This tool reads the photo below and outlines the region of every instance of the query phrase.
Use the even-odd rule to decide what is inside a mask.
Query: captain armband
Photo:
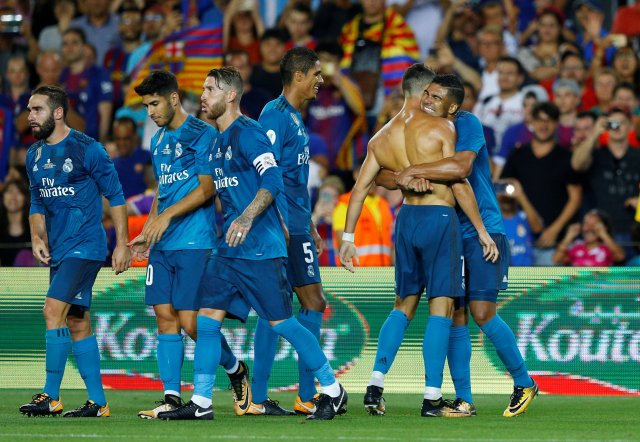
[[[260,155],[254,159],[253,164],[261,177],[264,172],[268,169],[272,167],[277,167],[277,164],[273,154],[274,153],[268,152]]]

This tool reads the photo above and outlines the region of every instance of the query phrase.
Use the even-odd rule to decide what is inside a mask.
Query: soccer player
[[[442,373],[446,357],[454,305],[463,294],[463,277],[462,240],[457,217],[454,208],[456,200],[472,218],[484,245],[484,253],[494,259],[497,251],[481,221],[469,184],[463,182],[450,186],[431,183],[431,192],[423,193],[403,189],[404,201],[396,222],[396,300],[394,309],[380,331],[378,347],[372,380],[365,396],[365,407],[372,414],[385,414],[385,407],[382,395],[384,375],[392,363],[409,321],[414,315],[421,296],[425,289],[428,297],[430,314],[423,344],[423,353],[425,368],[425,390],[421,416],[439,416],[446,407],[441,395]],[[357,258],[353,232],[361,212],[363,201],[381,169],[398,170],[420,162],[432,162],[455,154],[455,137],[454,125],[446,120],[427,115],[420,110],[421,98],[435,74],[422,64],[415,64],[404,73],[402,84],[405,100],[402,110],[373,137],[368,146],[368,152],[350,198],[339,258],[346,269],[354,271],[353,260]],[[418,185],[417,190],[427,190]]]
[[[34,136],[38,141],[29,148],[26,161],[31,193],[30,224],[33,254],[42,264],[50,264],[50,286],[45,300],[44,313],[46,328],[46,381],[42,392],[35,395],[31,402],[20,407],[20,412],[30,416],[60,415],[64,411],[60,396],[60,388],[69,351],[72,347],[78,368],[88,390],[88,401],[77,409],[65,413],[63,417],[109,417],[110,412],[101,381],[99,351],[96,338],[92,333],[89,312],[94,281],[107,255],[106,235],[102,225],[102,195],[109,201],[118,241],[112,256],[112,268],[116,274],[126,271],[131,264],[131,255],[127,245],[128,233],[125,201],[115,168],[103,146],[92,138],[67,126],[65,120],[68,108],[68,97],[64,90],[56,86],[42,86],[33,91],[28,104],[28,120]]]
[[[455,155],[437,162],[414,165],[401,172],[395,179],[402,188],[416,177],[445,182],[468,178],[475,193],[482,218],[499,250],[499,258],[495,261],[484,259],[477,235],[468,217],[459,212],[462,231],[465,262],[466,286],[465,303],[455,311],[448,352],[449,365],[457,396],[451,411],[445,414],[450,417],[470,416],[476,414],[472,399],[470,377],[471,344],[467,325],[469,308],[475,321],[493,344],[500,358],[514,380],[514,390],[509,404],[503,413],[504,417],[512,417],[524,412],[538,392],[538,386],[529,375],[512,331],[496,312],[496,304],[499,291],[507,289],[509,254],[509,246],[491,179],[487,149],[479,119],[469,112],[459,111],[464,96],[462,84],[457,77],[450,75],[437,76],[428,89],[422,104],[423,111],[430,115],[443,117],[454,123],[458,134]]]
[[[288,246],[287,277],[301,304],[297,319],[319,342],[322,319],[326,306],[321,283],[318,261],[318,257],[322,252],[322,241],[311,219],[311,205],[307,185],[309,177],[309,138],[300,113],[306,103],[316,98],[322,79],[319,59],[315,52],[302,46],[288,51],[282,59],[280,67],[283,84],[283,94],[267,104],[260,115],[259,121],[272,144],[275,157],[283,176],[284,192],[278,197],[278,204],[289,232],[290,238]],[[278,336],[271,329],[266,319],[259,319],[255,332],[252,389],[253,401],[247,414],[258,415],[288,415],[292,413],[282,408],[267,396],[267,385],[277,350]],[[317,394],[313,372],[299,358],[299,393],[294,405],[295,412],[308,415],[313,414],[316,406],[314,400]]]
[[[286,248],[283,227],[274,199],[283,188],[282,177],[273,154],[271,143],[258,123],[241,114],[239,106],[243,90],[242,80],[237,68],[225,67],[209,71],[201,98],[203,111],[208,119],[215,120],[220,132],[210,157],[216,187],[221,201],[224,218],[224,237],[219,240],[216,252],[210,256],[205,276],[200,287],[201,307],[197,319],[197,334],[194,365],[194,393],[190,402],[175,410],[159,413],[158,418],[171,420],[194,419],[213,420],[213,411],[211,397],[220,353],[222,320],[227,316],[245,321],[251,306],[260,317],[267,320],[274,331],[289,341],[318,379],[324,391],[319,397],[316,412],[307,419],[325,420],[333,419],[339,409],[346,405],[347,393],[337,381],[332,369],[317,340],[292,315],[292,302],[285,274]]]
[[[159,412],[171,410],[180,405],[181,372],[184,356],[183,330],[196,341],[196,318],[199,305],[198,290],[214,241],[213,225],[214,213],[213,201],[214,185],[209,164],[209,155],[218,131],[208,124],[187,114],[181,105],[176,77],[168,71],[153,71],[134,89],[141,98],[149,116],[160,128],[151,141],[151,148],[153,168],[158,185],[150,214],[140,235],[132,241],[136,255],[144,253],[151,245],[146,279],[145,304],[153,306],[158,328],[157,358],[160,376],[164,386],[164,399],[153,409],[140,411],[137,416],[148,419],[156,418]],[[236,412],[243,407],[245,412],[249,401],[248,369],[245,363],[237,361],[224,339],[225,350],[222,364],[229,375],[233,386]]]

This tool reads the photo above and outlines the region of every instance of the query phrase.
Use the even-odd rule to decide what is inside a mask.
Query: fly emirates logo
[[[74,187],[70,187],[56,186],[54,178],[46,178],[42,178],[42,186],[39,190],[40,197],[43,198],[59,197],[64,196],[75,196],[75,191]]]
[[[159,185],[171,184],[175,182],[180,181],[187,180],[189,177],[189,171],[185,170],[178,172],[171,172],[172,165],[166,164],[161,164],[161,174],[159,178]]]
[[[224,172],[222,168],[214,168],[215,178],[215,184],[217,189],[220,189],[230,187],[234,187],[238,186],[239,182],[237,176],[230,177],[224,176]]]

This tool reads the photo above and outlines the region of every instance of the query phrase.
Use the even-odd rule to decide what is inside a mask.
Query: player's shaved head
[[[151,72],[142,82],[142,83],[134,88],[135,91],[139,96],[152,95],[156,94],[165,97],[167,97],[173,93],[178,93],[178,83],[175,75],[170,72],[157,70]]]
[[[217,87],[223,90],[234,90],[237,94],[237,101],[242,96],[244,88],[243,81],[239,70],[235,67],[229,66],[210,70],[207,76],[213,78]]]
[[[402,80],[402,90],[405,97],[412,96],[420,96],[428,85],[432,82],[436,75],[432,70],[423,64],[417,63],[407,69],[404,74]]]
[[[290,85],[293,80],[295,72],[300,72],[305,76],[309,70],[315,67],[319,59],[318,55],[313,51],[304,47],[296,47],[287,52],[281,61],[280,66],[280,71],[284,87]]]

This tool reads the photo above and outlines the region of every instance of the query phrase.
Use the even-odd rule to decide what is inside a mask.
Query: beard
[[[226,106],[224,102],[220,101],[221,102],[214,103],[210,106],[207,106],[206,110],[206,114],[207,118],[211,120],[215,120],[219,118],[222,114],[223,115],[226,110]]]
[[[46,139],[52,134],[55,128],[55,121],[52,115],[46,120],[44,121],[42,125],[38,125],[37,127],[32,127],[32,132],[34,136],[37,140],[41,140]]]

